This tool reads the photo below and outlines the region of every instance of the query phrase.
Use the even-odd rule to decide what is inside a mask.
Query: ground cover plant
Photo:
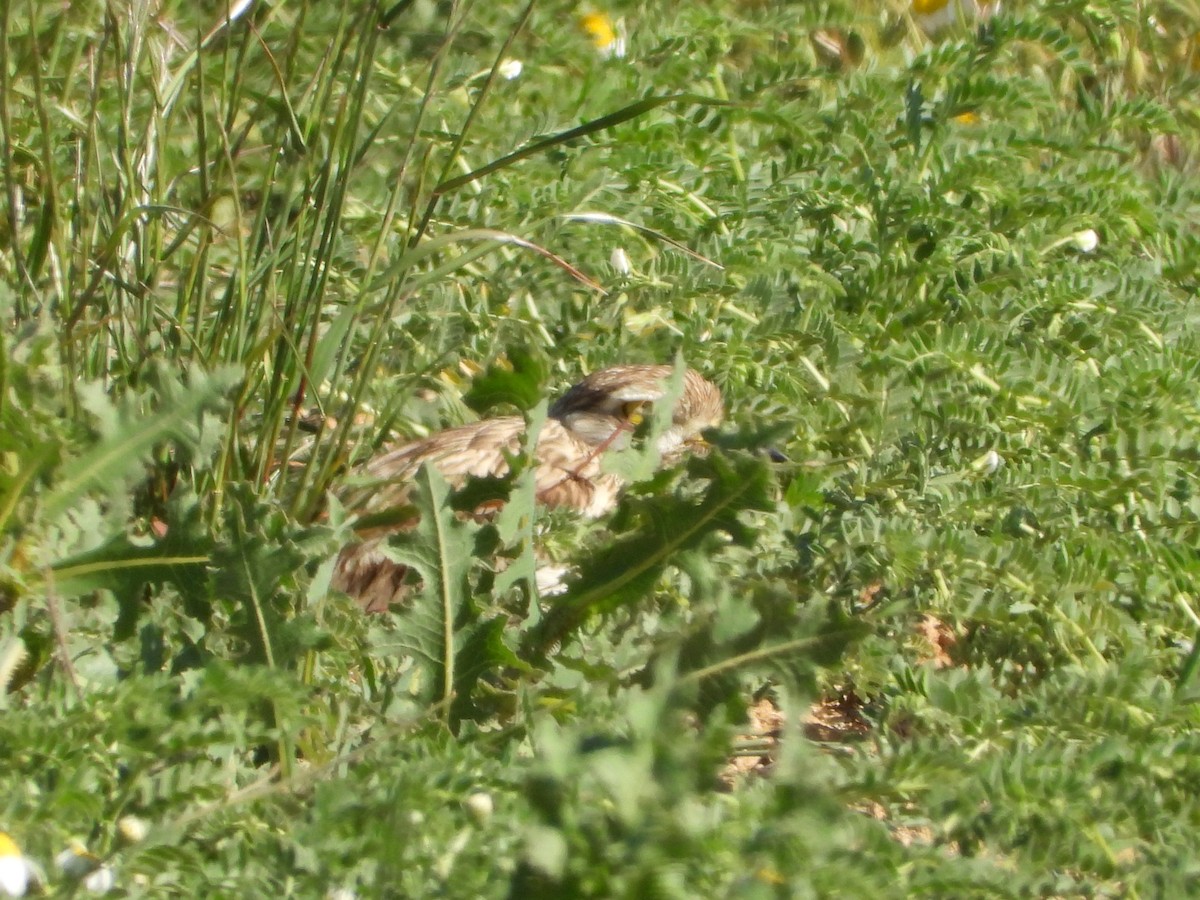
[[[1198,339],[1195,8],[1189,3],[1026,2],[928,34],[928,3],[571,4],[162,2],[12,3],[2,4],[0,297],[0,832],[0,890],[57,893],[104,888],[133,896],[1185,896],[1195,892],[1200,774],[1197,751]],[[379,447],[479,416],[518,411],[537,427],[549,397],[606,364],[678,359],[720,384],[728,410],[711,452],[658,474],[644,461],[618,512],[599,523],[534,511],[530,468],[457,497],[433,474],[417,479],[421,527],[394,544],[422,575],[409,608],[371,617],[328,587],[334,557],[356,526],[338,499]],[[535,547],[576,572],[564,596],[534,596]],[[509,501],[492,522],[463,517],[482,490]]]

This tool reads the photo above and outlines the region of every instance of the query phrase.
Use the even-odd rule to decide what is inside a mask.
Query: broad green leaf
[[[554,598],[541,623],[523,641],[523,656],[537,659],[562,643],[593,614],[636,605],[649,593],[676,552],[694,548],[714,533],[722,533],[739,546],[752,546],[757,532],[740,518],[743,513],[769,510],[774,507],[768,494],[769,470],[763,461],[747,455],[713,455],[692,460],[686,469],[690,481],[706,481],[706,489],[696,498],[683,491],[669,497],[648,499],[635,503],[637,526],[579,565],[580,576],[563,597]]]
[[[248,485],[233,485],[225,509],[224,539],[213,548],[205,592],[222,613],[232,615],[231,629],[255,649],[254,660],[273,667],[294,665],[297,653],[307,649],[290,640],[286,632],[302,612],[296,576],[307,562],[332,553],[333,530],[320,525],[302,526],[287,518],[279,507],[256,497]],[[212,615],[204,609],[205,598],[197,597],[190,602],[195,616],[205,622]]]
[[[525,349],[513,348],[506,352],[505,364],[491,363],[483,374],[474,378],[470,389],[463,397],[464,402],[474,411],[481,414],[500,404],[510,404],[523,411],[532,409],[543,397],[543,387],[546,377],[545,365],[539,356]]]
[[[88,492],[121,490],[128,478],[139,472],[146,457],[155,446],[170,439],[192,445],[198,441],[202,414],[220,405],[228,392],[241,378],[237,369],[226,368],[207,375],[196,373],[182,389],[169,393],[170,404],[139,416],[126,415],[120,429],[62,467],[56,484],[45,501],[42,514],[53,522]]]
[[[444,705],[448,716],[458,677],[456,667],[465,637],[459,633],[463,625],[473,624],[476,614],[471,604],[468,581],[477,526],[460,520],[450,505],[450,491],[444,480],[433,466],[422,466],[414,482],[413,504],[420,514],[418,524],[410,533],[397,536],[388,544],[387,556],[413,568],[420,576],[422,584],[403,613],[403,632],[397,641],[400,651],[409,655],[426,671],[424,699],[427,703]]]

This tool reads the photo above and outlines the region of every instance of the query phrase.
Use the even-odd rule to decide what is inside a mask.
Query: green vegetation
[[[1200,878],[1200,588],[1200,275],[1200,184],[1193,161],[1200,77],[1190,1],[1016,3],[991,20],[925,37],[900,5],[756,2],[623,4],[629,53],[605,59],[568,3],[253,2],[143,3],[0,3],[0,316],[0,821],[56,894],[75,885],[53,860],[75,838],[113,870],[117,893],[141,896],[448,896],[452,897],[1189,896]],[[712,454],[639,483],[604,523],[540,514],[526,473],[498,486],[511,500],[495,523],[459,520],[440,478],[420,479],[421,529],[395,545],[425,576],[410,610],[371,618],[328,588],[333,558],[354,524],[331,496],[380,445],[501,410],[544,416],[542,400],[605,364],[668,361],[677,354],[722,386],[730,413]],[[764,697],[786,716],[770,772],[720,784],[734,752],[758,753],[745,714]],[[532,603],[533,540],[580,573],[566,596]],[[851,726],[820,743],[803,735],[809,707],[838,698]]]

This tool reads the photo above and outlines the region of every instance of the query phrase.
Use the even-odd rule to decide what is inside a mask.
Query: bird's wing
[[[503,476],[509,468],[505,453],[517,453],[525,424],[519,417],[502,417],[469,424],[437,433],[425,439],[400,445],[370,460],[361,470],[371,482],[344,497],[346,505],[359,511],[381,511],[403,506],[407,501],[412,479],[423,464],[433,465],[451,485],[459,486],[470,477]],[[409,569],[388,559],[379,547],[388,532],[415,527],[415,519],[370,529],[360,533],[361,540],[343,548],[335,564],[332,587],[355,597],[366,612],[380,612],[403,602],[408,590],[404,583]]]
[[[615,506],[623,482],[616,476],[603,472],[600,465],[601,451],[576,436],[559,421],[551,419],[546,421],[540,434],[536,450],[536,489],[539,502],[551,507],[566,507],[574,509],[588,517],[595,517],[605,514]]]
[[[449,483],[457,487],[471,477],[504,476],[510,469],[505,455],[518,453],[525,422],[516,416],[481,421],[441,432],[422,440],[402,445],[372,459],[362,470],[373,482],[355,495],[362,503],[349,499],[346,505],[365,510],[385,510],[403,505],[411,488],[411,480],[422,464],[432,464]],[[544,422],[536,447],[534,475],[538,502],[548,506],[571,508],[590,518],[602,515],[614,508],[623,483],[617,476],[601,471],[600,449],[584,442],[558,420],[550,419]],[[376,528],[362,535],[363,540],[343,548],[336,562],[332,586],[356,598],[367,612],[381,611],[403,602],[407,589],[404,584],[407,567],[389,561],[379,547],[387,532],[414,526],[415,521]]]
[[[470,477],[500,477],[510,469],[505,455],[518,453],[525,422],[515,416],[482,421],[441,432],[423,440],[403,445],[371,460],[363,471],[376,482],[370,490],[369,508],[382,509],[403,503],[410,488],[409,483],[422,464],[432,464],[452,486],[459,486]],[[543,423],[535,453],[535,480],[539,501],[554,507],[571,507],[592,518],[612,509],[621,485],[619,479],[602,472],[598,450],[578,438],[561,423],[552,419]]]
[[[355,598],[364,611],[370,613],[386,612],[390,607],[403,603],[408,591],[404,583],[409,570],[406,565],[389,560],[380,549],[382,538],[376,538],[350,544],[342,548],[335,563],[331,581],[333,588]]]
[[[505,453],[513,454],[519,451],[519,440],[524,428],[524,421],[518,417],[501,417],[468,424],[436,433],[425,439],[400,445],[370,460],[361,470],[371,483],[355,489],[344,498],[346,505],[358,510],[380,510],[404,504],[411,488],[411,482],[422,464],[428,463],[436,467],[440,475],[453,486],[460,486],[470,477],[502,476],[509,470]]]

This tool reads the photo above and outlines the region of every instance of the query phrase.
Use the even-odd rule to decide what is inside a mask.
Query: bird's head
[[[582,440],[592,445],[619,448],[626,445],[633,430],[651,415],[653,405],[664,397],[670,384],[674,367],[667,365],[631,365],[610,367],[593,373],[575,385],[550,408],[549,414]],[[723,416],[723,401],[719,389],[694,370],[686,369],[683,374],[681,394],[672,407],[671,424],[658,438],[658,450],[665,459],[676,456],[689,445],[699,443],[701,431],[720,423]]]

